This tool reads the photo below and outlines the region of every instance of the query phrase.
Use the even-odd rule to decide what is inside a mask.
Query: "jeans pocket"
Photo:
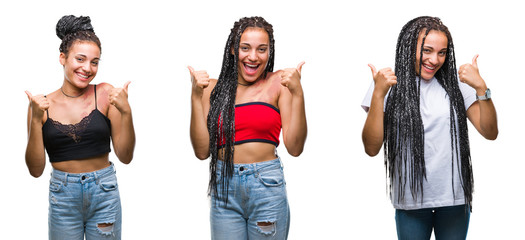
[[[63,184],[61,181],[51,180],[50,183],[49,188],[50,192],[54,192],[56,193],[61,191]]]
[[[101,189],[105,191],[106,192],[113,191],[117,189],[118,188],[118,184],[116,180],[111,180],[109,181],[101,181],[100,185]]]
[[[281,168],[275,168],[277,169],[273,169],[259,172],[257,175],[257,177],[262,184],[268,187],[277,187],[282,185],[285,183],[283,171]]]

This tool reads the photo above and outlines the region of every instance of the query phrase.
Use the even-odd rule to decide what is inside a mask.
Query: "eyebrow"
[[[80,56],[86,58],[88,57],[84,54],[79,53],[77,54],[76,55],[76,56]],[[92,60],[100,60],[100,57],[96,57]]]
[[[240,45],[243,45],[252,46],[248,43],[241,42]],[[268,44],[262,44],[257,47],[265,46],[268,46]]]

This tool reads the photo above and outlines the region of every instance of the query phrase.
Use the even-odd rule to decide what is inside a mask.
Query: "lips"
[[[427,64],[423,64],[423,67],[425,71],[429,73],[433,73],[436,69],[436,66],[429,65]]]
[[[243,64],[246,74],[251,75],[257,74],[256,73],[260,65],[259,64],[255,64],[243,63]]]
[[[89,80],[90,75],[84,74],[85,73],[76,72],[75,73],[79,78],[81,81],[85,81]]]

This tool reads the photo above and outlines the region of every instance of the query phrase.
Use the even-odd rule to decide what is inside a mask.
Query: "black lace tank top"
[[[42,128],[43,138],[44,145],[49,156],[50,162],[58,162],[70,160],[79,160],[98,156],[107,153],[111,151],[110,147],[111,127],[110,120],[98,110],[97,106],[96,89],[96,85],[94,85],[95,103],[95,109],[89,115],[85,117],[79,122],[75,124],[63,124],[52,119],[47,111],[48,117]]]

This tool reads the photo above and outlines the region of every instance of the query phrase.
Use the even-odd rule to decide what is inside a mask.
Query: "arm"
[[[193,149],[196,157],[201,160],[204,160],[208,158],[210,154],[209,147],[209,134],[207,126],[207,116],[210,106],[209,98],[212,90],[217,81],[210,81],[209,76],[206,71],[195,71],[190,65],[188,68],[190,72],[192,84],[191,103],[190,137]],[[208,87],[211,83],[212,87]]]
[[[300,82],[301,74],[301,69],[305,62],[301,62],[296,68],[292,68],[284,69],[281,74],[281,93],[278,104],[281,111],[281,115],[283,134],[283,140],[289,154],[296,157],[302,153],[307,135],[307,125],[305,111],[304,96],[302,87]]]
[[[467,116],[468,118],[480,134],[487,139],[491,140],[495,140],[498,134],[497,117],[496,111],[493,103],[491,99],[486,100],[475,101],[467,110]],[[480,75],[477,63],[478,54],[473,59],[472,64],[465,64],[460,67],[458,72],[460,81],[464,82],[476,90],[476,94],[479,96],[485,95],[487,88],[486,83]]]
[[[27,90],[26,93],[30,101],[30,105],[28,111],[27,123],[28,125],[28,140],[26,148],[25,158],[26,164],[31,175],[36,178],[42,175],[43,171],[44,171],[46,158],[45,157],[45,152],[42,133],[43,119],[44,112],[49,108],[49,103],[47,99],[43,95],[39,95],[33,96]]]
[[[389,68],[382,69],[378,72],[372,64],[369,64],[375,84],[370,106],[363,130],[362,135],[362,139],[366,153],[370,156],[374,156],[378,154],[382,146],[384,137],[384,125],[383,121],[384,117],[384,99],[390,87],[397,83],[397,79],[393,71]]]
[[[128,100],[128,86],[130,82],[128,81],[123,88],[113,88],[110,90],[108,95],[110,104],[108,112],[108,117],[111,121],[111,133],[114,151],[117,157],[123,163],[128,164],[132,161],[135,144],[135,135],[131,109]]]

